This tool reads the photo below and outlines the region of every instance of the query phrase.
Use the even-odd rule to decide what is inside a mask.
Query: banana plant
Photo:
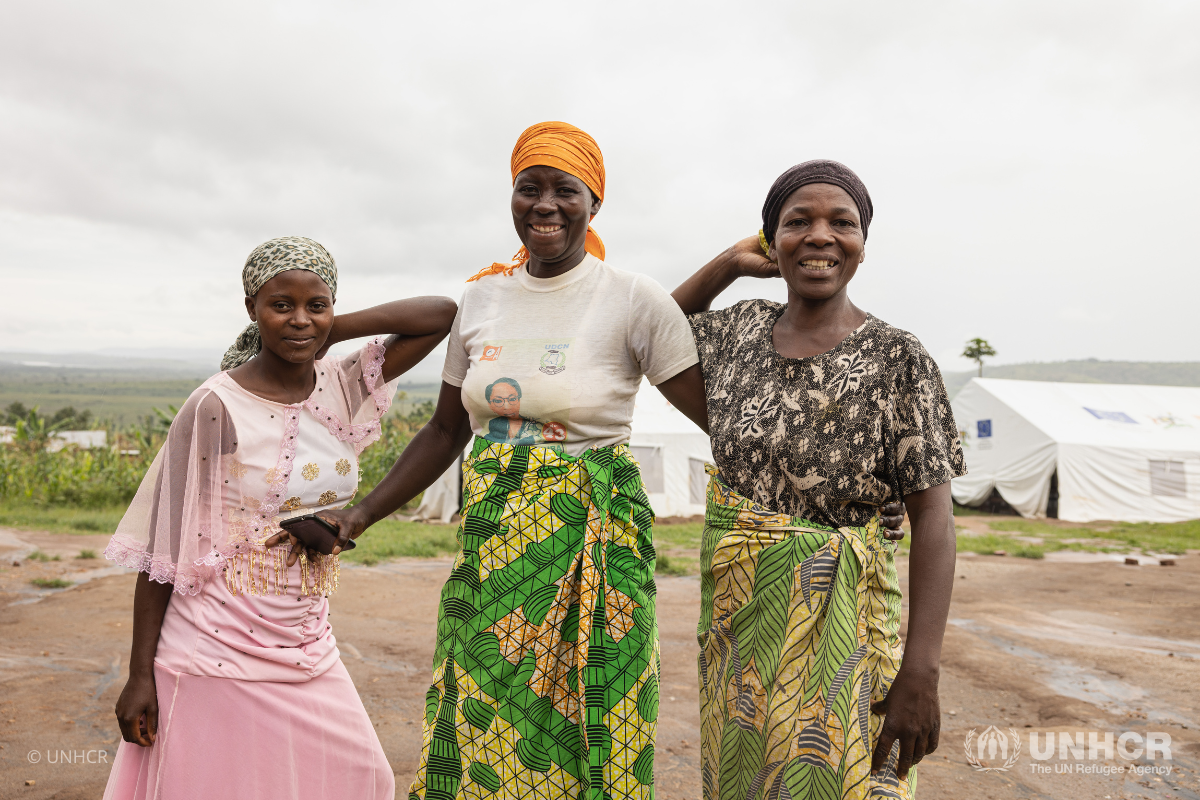
[[[47,424],[46,418],[39,414],[39,407],[35,406],[27,412],[25,419],[16,419],[13,440],[15,444],[32,452],[45,449],[54,433],[66,427],[72,420],[66,420],[53,424]]]

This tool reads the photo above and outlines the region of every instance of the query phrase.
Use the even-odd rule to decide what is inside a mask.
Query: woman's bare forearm
[[[369,526],[393,513],[428,487],[451,466],[470,440],[471,434],[469,419],[461,402],[461,388],[443,383],[436,414],[410,441],[393,467],[381,482],[354,507],[365,516],[365,522]]]
[[[382,369],[384,381],[390,381],[403,374],[424,359],[449,333],[457,310],[457,304],[448,297],[420,297],[394,301],[351,313],[336,316],[329,336],[319,355],[323,357],[330,347],[338,342],[372,336],[389,335],[385,343],[385,355]]]
[[[153,665],[164,617],[174,588],[172,584],[165,584],[152,581],[146,573],[139,572],[135,586],[133,632],[133,640],[130,659],[130,675],[138,677],[152,676]]]
[[[676,288],[672,295],[685,314],[697,313],[708,310],[715,298],[740,277],[775,278],[780,276],[778,266],[764,255],[758,236],[751,236],[738,242],[724,251]]]
[[[358,311],[336,315],[328,340],[329,344],[365,337],[392,334],[405,337],[415,337],[441,333],[443,337],[449,330],[457,309],[456,302],[447,297],[427,296],[393,301]]]
[[[708,310],[715,298],[728,288],[739,276],[734,268],[734,248],[730,248],[720,254],[682,283],[672,292],[672,296],[685,314],[690,314]]]
[[[953,590],[956,559],[956,544],[949,482],[904,497],[911,523],[911,548],[909,565],[909,621],[903,663],[909,670],[934,673],[939,671],[941,649]]]

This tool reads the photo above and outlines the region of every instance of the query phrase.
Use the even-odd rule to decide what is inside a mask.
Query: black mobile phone
[[[331,554],[336,542],[338,534],[337,528],[314,514],[309,514],[290,518],[280,523],[281,528],[293,535],[303,543],[305,547],[326,555]],[[343,552],[357,546],[354,540],[349,539],[343,548]]]

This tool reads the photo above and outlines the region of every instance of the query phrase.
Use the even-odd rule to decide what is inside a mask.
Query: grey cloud
[[[49,343],[90,301],[129,302],[118,325],[87,322],[98,347],[167,331],[178,314],[203,315],[220,295],[233,306],[208,333],[189,329],[186,338],[222,344],[238,317],[236,272],[254,244],[285,232],[313,236],[331,248],[349,279],[370,277],[372,293],[460,292],[462,278],[517,249],[507,209],[509,152],[518,133],[534,120],[564,118],[593,133],[605,151],[610,183],[604,211],[595,222],[616,265],[649,273],[669,288],[723,247],[756,230],[763,194],[778,172],[807,157],[838,157],[864,176],[879,209],[866,264],[851,292],[859,304],[918,334],[935,355],[951,354],[967,336],[988,335],[1007,359],[1080,356],[1196,358],[1182,286],[1194,282],[1189,243],[1178,234],[1136,244],[1141,270],[1129,268],[1128,239],[1154,228],[1183,231],[1199,209],[1188,188],[1200,175],[1196,152],[1198,52],[1192,40],[1200,15],[1194,3],[954,2],[831,4],[439,4],[214,2],[198,5],[81,2],[7,3],[0,21],[0,206],[10,227],[0,234],[0,270],[19,284],[32,271],[55,276],[59,303],[0,326],[6,340]],[[94,247],[140,294],[97,288],[75,250]],[[724,300],[763,293],[782,299],[781,285],[740,283]],[[173,299],[168,317],[143,301],[150,288]],[[1130,330],[1124,321],[1154,315],[1154,330]]]

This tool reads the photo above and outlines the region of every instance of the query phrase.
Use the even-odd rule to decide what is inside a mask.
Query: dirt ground
[[[941,748],[920,767],[918,796],[925,800],[960,799],[1200,798],[1200,555],[1192,554],[1169,566],[961,556],[943,658]],[[83,547],[101,551],[107,537],[43,534],[0,530],[0,798],[100,798],[119,737],[112,710],[127,673],[133,574],[74,557]],[[404,798],[415,767],[433,646],[437,598],[449,561],[401,560],[370,567],[345,568],[340,592],[332,600],[334,628],[345,662],[363,698],[397,778],[397,797]],[[695,624],[699,611],[699,579],[692,577],[667,577],[659,581],[663,701],[656,754],[656,797],[664,800],[700,798]],[[1029,733],[1096,732],[1101,741],[1108,732],[1169,733],[1171,759],[1076,758],[1068,751],[1036,762],[1030,755]],[[972,730],[977,739],[990,726],[1015,733],[1022,749],[1014,760],[986,753],[981,766],[1010,766],[1005,770],[980,772],[969,763],[964,741]],[[29,582],[38,577],[73,581],[70,589],[40,590]],[[1111,771],[1131,764],[1170,767],[1165,775]],[[24,558],[35,548],[62,560],[39,562]]]

